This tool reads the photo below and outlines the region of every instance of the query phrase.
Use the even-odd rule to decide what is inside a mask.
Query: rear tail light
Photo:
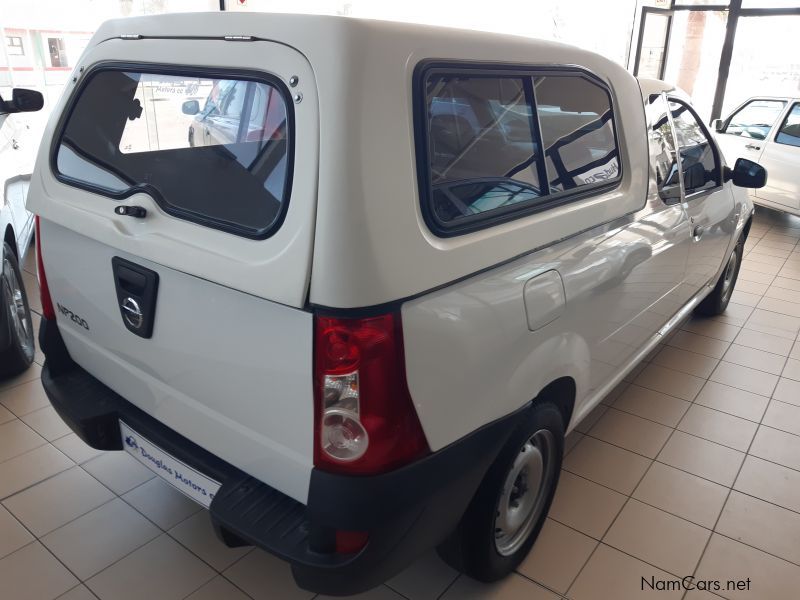
[[[35,217],[35,233],[36,251],[37,273],[43,317],[49,320],[56,320],[55,312],[50,294],[44,269],[41,248],[40,218],[37,214]]]
[[[401,324],[399,314],[389,314],[357,319],[316,316],[315,321],[315,465],[320,469],[352,474],[376,474],[402,466],[430,451],[407,388],[405,374]]]

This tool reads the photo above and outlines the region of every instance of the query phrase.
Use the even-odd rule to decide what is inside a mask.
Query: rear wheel
[[[544,402],[534,406],[525,421],[520,423],[487,473],[453,536],[440,549],[440,553],[446,561],[475,579],[487,582],[498,580],[512,572],[526,556],[534,543],[543,525],[557,486],[564,449],[564,423],[560,412],[552,403]]]
[[[17,374],[28,368],[34,360],[34,336],[31,315],[18,263],[9,245],[4,242],[0,275],[0,309],[2,316],[0,323],[7,329],[9,344],[5,349],[0,351],[0,377],[9,377]]]
[[[729,303],[737,281],[743,254],[743,239],[740,239],[729,256],[725,267],[714,289],[695,309],[695,314],[706,316],[715,316],[723,313],[726,309]]]

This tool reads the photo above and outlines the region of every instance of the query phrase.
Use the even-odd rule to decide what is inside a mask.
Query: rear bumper
[[[167,452],[222,484],[210,507],[210,517],[221,539],[229,545],[253,544],[289,562],[298,585],[311,591],[334,595],[352,594],[368,590],[398,573],[422,553],[443,541],[457,524],[484,475],[517,422],[514,414],[495,422],[445,448],[407,466],[382,475],[358,477],[333,474],[313,469],[306,506],[229,464],[157,421],[111,390],[70,359],[54,321],[42,320],[39,343],[47,357],[42,373],[43,386],[55,410],[77,435],[95,449],[121,450],[120,419]],[[349,555],[335,552],[336,530],[368,532],[369,540],[362,550]]]

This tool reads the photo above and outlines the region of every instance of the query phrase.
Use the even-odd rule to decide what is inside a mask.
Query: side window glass
[[[432,191],[431,207],[435,217],[445,227],[471,216],[523,203],[532,204],[547,193],[541,189],[539,174],[541,168],[539,146],[532,117],[532,87],[529,78],[446,75],[428,77],[426,84],[429,166]]]
[[[577,188],[584,185],[612,180],[619,177],[619,157],[614,132],[614,124],[610,98],[606,90],[584,77],[554,75],[535,78],[535,94],[549,181],[549,188],[553,193]]]
[[[777,143],[800,147],[800,104],[796,102],[784,121],[775,139]]]
[[[761,140],[766,139],[767,135],[786,105],[785,101],[771,100],[755,100],[750,102],[733,115],[724,129],[724,133]]]
[[[662,95],[657,95],[646,106],[650,159],[654,172],[659,195],[665,203],[670,204],[679,202],[681,198],[680,187],[680,180],[677,162],[677,154],[673,132],[669,119],[667,103]]]
[[[680,153],[685,192],[687,196],[691,194],[716,187],[720,184],[720,171],[713,145],[709,140],[703,128],[694,114],[686,104],[670,100],[669,105],[672,116],[678,148]]]
[[[240,119],[242,114],[248,87],[248,83],[244,82],[237,82],[230,90],[224,98],[222,114],[226,117],[232,119]]]

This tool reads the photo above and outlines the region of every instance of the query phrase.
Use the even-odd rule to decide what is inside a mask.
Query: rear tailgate
[[[310,65],[299,52],[276,42],[151,38],[128,40],[115,38],[92,45],[82,59],[78,79],[65,94],[46,131],[30,193],[28,208],[40,216],[42,256],[59,327],[69,352],[78,364],[119,394],[182,435],[230,463],[300,501],[305,502],[313,457],[312,317],[303,310],[310,274],[316,201],[318,126],[316,89]],[[118,213],[122,206],[145,210],[143,218]],[[295,103],[291,95],[302,92],[303,102]],[[289,92],[292,77],[301,83]]]

